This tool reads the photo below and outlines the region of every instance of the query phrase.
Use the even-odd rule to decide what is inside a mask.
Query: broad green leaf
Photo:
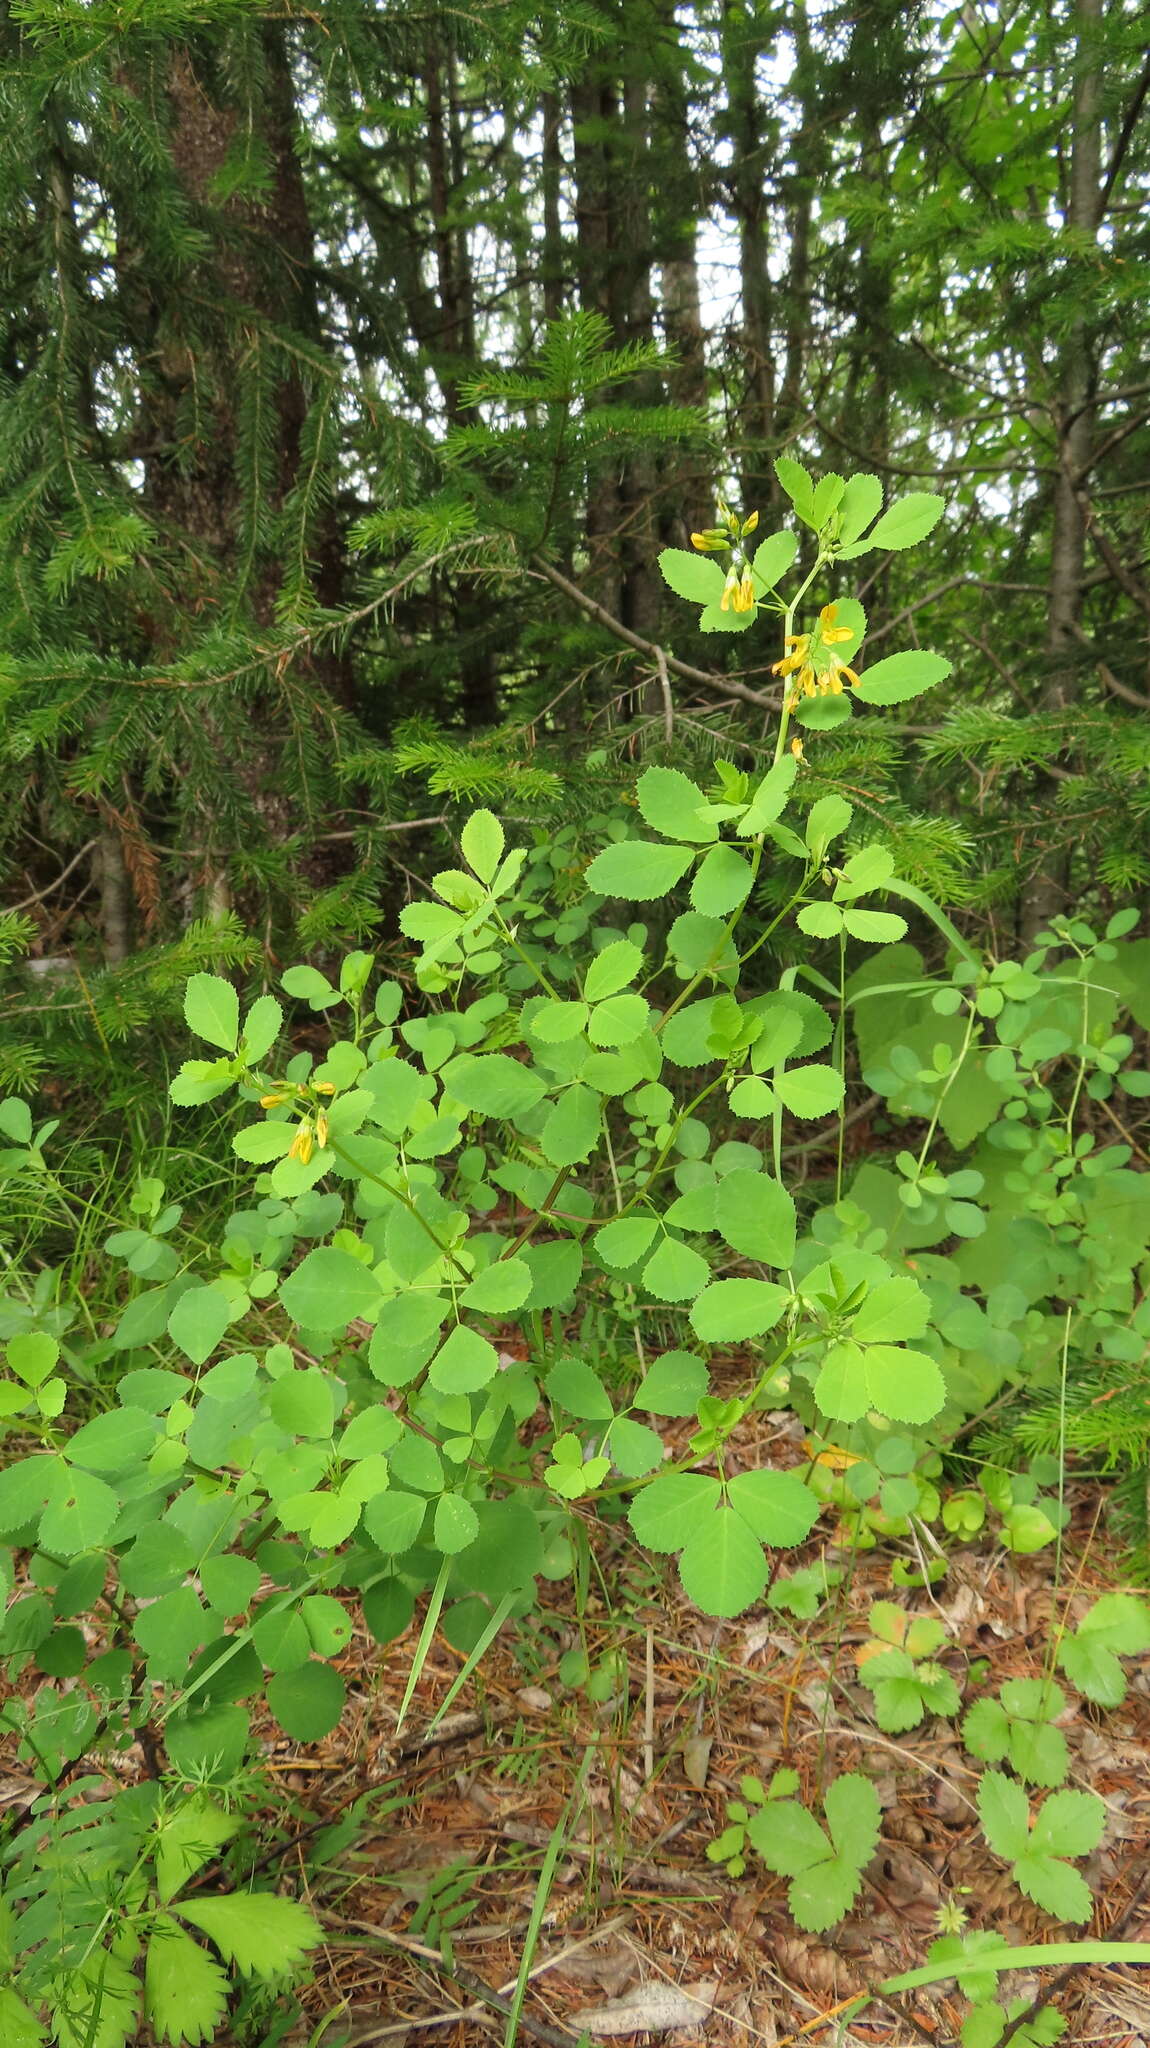
[[[441,1554],[453,1556],[465,1549],[476,1540],[479,1532],[479,1524],[475,1509],[470,1502],[460,1495],[448,1492],[440,1496],[435,1508],[432,1541]]]
[[[772,1113],[776,1099],[773,1091],[762,1079],[752,1076],[741,1080],[731,1089],[728,1100],[732,1112],[740,1117],[756,1120],[764,1118]]]
[[[506,1053],[464,1054],[449,1061],[442,1071],[442,1078],[453,1099],[471,1112],[499,1118],[514,1118],[534,1108],[547,1092],[545,1081],[531,1069]]]
[[[689,601],[705,605],[719,603],[725,580],[724,572],[715,561],[697,553],[678,549],[665,549],[658,556],[659,567],[665,581],[675,593]]]
[[[769,590],[774,589],[794,560],[798,552],[798,539],[792,530],[783,529],[767,536],[759,544],[752,559],[752,569],[757,582]]]
[[[525,1306],[530,1309],[560,1307],[570,1298],[580,1278],[583,1262],[581,1246],[575,1240],[563,1238],[542,1242],[534,1242],[525,1247],[523,1255],[531,1269],[533,1277],[532,1291]]]
[[[1060,1857],[1088,1856],[1099,1845],[1106,1823],[1106,1806],[1098,1796],[1089,1792],[1067,1789],[1053,1792],[1044,1802],[1036,1818],[1030,1837],[1030,1849]]]
[[[778,457],[773,464],[775,473],[781,487],[791,501],[799,518],[807,524],[813,524],[814,486],[811,476],[801,464],[789,457]]]
[[[817,731],[829,731],[849,721],[852,714],[851,694],[845,691],[840,693],[801,698],[792,715],[796,722],[808,730]],[[800,847],[788,847],[789,851],[797,853]]]
[[[708,997],[685,1006],[667,1019],[661,1033],[661,1042],[666,1057],[677,1065],[692,1067],[705,1065],[715,1058],[709,1044],[720,998]]]
[[[705,1341],[717,1343],[745,1340],[762,1334],[777,1325],[790,1298],[787,1290],[775,1284],[748,1279],[734,1279],[712,1283],[698,1298],[690,1311],[690,1321],[697,1335]]]
[[[927,1295],[910,1276],[895,1276],[869,1288],[864,1302],[854,1315],[852,1322],[852,1334],[857,1341],[864,1343],[898,1341],[922,1336],[927,1329],[930,1317],[930,1303]]]
[[[841,912],[843,928],[849,935],[867,942],[884,945],[894,943],[906,936],[907,923],[899,914],[860,909],[851,907]]]
[[[838,1854],[846,1861],[854,1864],[861,1872],[870,1861],[878,1844],[881,1822],[881,1811],[878,1793],[870,1780],[858,1774],[846,1774],[833,1779],[824,1797],[824,1809],[831,1836]]]
[[[207,1616],[194,1590],[185,1585],[167,1593],[137,1614],[132,1625],[134,1637],[148,1659],[152,1679],[183,1680],[197,1650],[204,1644],[211,1632]]]
[[[324,1009],[330,1007],[340,1000],[339,992],[319,970],[307,965],[300,965],[288,969],[281,978],[281,985],[287,993],[297,999],[307,1001],[313,1009]]]
[[[742,1518],[725,1506],[717,1508],[688,1538],[679,1560],[680,1578],[689,1598],[705,1613],[726,1619],[739,1614],[761,1597],[769,1573],[762,1545]]]
[[[279,1299],[286,1313],[304,1329],[326,1332],[342,1329],[355,1318],[375,1319],[381,1309],[381,1287],[370,1267],[336,1246],[315,1246],[279,1286]]]
[[[944,499],[934,494],[913,491],[895,501],[879,519],[867,538],[867,547],[900,550],[916,545],[933,530],[944,510]]]
[[[569,1166],[586,1160],[597,1147],[602,1136],[602,1097],[595,1091],[579,1082],[564,1090],[545,1120],[539,1136],[539,1144],[545,1158],[554,1166]]]
[[[656,1432],[629,1417],[618,1417],[612,1425],[609,1441],[609,1447],[612,1463],[624,1478],[635,1479],[657,1470],[663,1461],[665,1453],[663,1442]]]
[[[792,755],[788,754],[773,765],[754,791],[747,810],[739,821],[737,829],[740,837],[747,838],[758,834],[775,824],[785,808],[796,777],[798,763]],[[704,909],[705,905],[697,904],[695,908]]]
[[[431,1383],[442,1393],[470,1393],[489,1384],[499,1370],[498,1354],[488,1341],[466,1326],[458,1325],[450,1334],[432,1362],[429,1372]]]
[[[593,956],[584,981],[584,996],[588,1002],[598,1002],[627,987],[642,970],[644,963],[643,950],[628,939],[618,939],[609,944]]]
[[[479,1273],[463,1291],[460,1298],[463,1305],[487,1314],[506,1315],[521,1306],[531,1291],[532,1277],[530,1269],[525,1260],[519,1257],[499,1259]]]
[[[837,1070],[825,1064],[816,1063],[786,1070],[775,1075],[774,1086],[785,1107],[794,1115],[804,1118],[822,1118],[841,1107],[845,1091],[843,1077]]]
[[[142,1409],[127,1405],[97,1416],[81,1426],[68,1441],[64,1451],[70,1463],[95,1471],[120,1472],[145,1461],[155,1444],[159,1430],[156,1417]]]
[[[262,1572],[252,1559],[232,1554],[217,1555],[204,1558],[199,1567],[199,1575],[205,1598],[218,1615],[231,1618],[245,1611],[259,1588]]]
[[[743,1256],[780,1269],[789,1267],[795,1255],[796,1217],[794,1198],[770,1176],[739,1167],[721,1179],[716,1196],[715,1221],[727,1245]]]
[[[205,973],[198,973],[191,976],[185,988],[184,1013],[188,1028],[197,1036],[228,1053],[235,1053],[239,1037],[239,1000],[235,989],[221,977]]]
[[[752,1816],[747,1828],[748,1836],[769,1869],[779,1875],[795,1877],[831,1861],[833,1849],[824,1832],[810,1812],[796,1800],[784,1799],[771,1801]]]
[[[267,1683],[266,1696],[268,1707],[286,1734],[294,1741],[308,1743],[320,1741],[338,1725],[346,1700],[346,1686],[340,1674],[329,1663],[312,1660],[277,1672]],[[272,1969],[264,1969],[260,1974],[273,1975]],[[210,1928],[206,1928],[213,1939],[219,1939]]]
[[[690,778],[678,770],[652,766],[639,777],[636,787],[636,797],[641,815],[650,827],[669,839],[686,841],[696,845],[712,843],[717,837],[718,827],[713,818],[697,815],[708,806],[704,793]]]
[[[202,1791],[193,1794],[165,1816],[159,1826],[156,1847],[157,1892],[165,1904],[208,1859],[238,1832],[243,1823],[241,1815],[227,1813]]]
[[[1084,1878],[1069,1864],[1053,1857],[1040,1855],[1033,1851],[1020,1857],[1012,1866],[1012,1876],[1024,1894],[1057,1919],[1079,1923],[1087,1922],[1093,1915],[1095,1904],[1094,1894]]]
[[[696,911],[709,918],[721,919],[746,899],[754,879],[750,865],[733,847],[723,844],[714,847],[706,854],[695,875],[690,891],[691,901]]]
[[[543,1386],[549,1398],[573,1416],[590,1421],[611,1421],[614,1416],[613,1404],[599,1377],[587,1361],[569,1356],[560,1360],[547,1376]]]
[[[881,706],[899,703],[913,698],[945,679],[951,673],[952,663],[943,656],[924,650],[907,650],[884,658],[866,668],[855,690],[856,697],[862,702]]]
[[[838,504],[840,541],[844,547],[856,541],[882,509],[883,489],[881,480],[875,475],[859,473],[848,478],[843,495]]]
[[[465,859],[472,870],[485,885],[493,881],[503,855],[505,840],[503,828],[499,821],[489,810],[481,809],[471,815],[464,827],[461,836],[461,847]]]
[[[66,1484],[53,1494],[40,1519],[39,1547],[50,1555],[70,1557],[103,1544],[119,1512],[120,1498],[105,1481],[83,1470],[71,1470]]]
[[[854,1422],[872,1410],[899,1422],[918,1423],[930,1420],[944,1406],[945,1386],[937,1363],[925,1354],[882,1343],[865,1347],[849,1341],[838,1341],[828,1349],[815,1384],[815,1398],[824,1415],[834,1420]]]
[[[742,1518],[761,1542],[776,1547],[797,1545],[803,1542],[818,1518],[819,1501],[796,1472],[768,1468],[737,1474],[727,1482],[727,1491],[731,1506]]]
[[[700,630],[706,633],[719,632],[735,633],[748,630],[757,615],[755,610],[738,611],[733,608],[724,611],[718,603],[709,605],[699,614],[698,625]]]
[[[399,1555],[412,1548],[420,1534],[427,1508],[427,1501],[419,1496],[393,1488],[369,1501],[363,1511],[363,1526],[378,1549],[386,1555]]]
[[[837,905],[827,902],[816,902],[803,905],[797,913],[796,921],[800,929],[809,936],[828,939],[838,936],[844,928],[844,915]]]
[[[1104,1643],[1110,1649],[1121,1655],[1139,1655],[1150,1648],[1150,1606],[1145,1599],[1121,1592],[1112,1592],[1099,1597],[1084,1617],[1076,1633],[1078,1639],[1091,1638]]]
[[[814,858],[821,861],[832,843],[848,828],[853,814],[853,807],[844,799],[835,794],[820,799],[810,808],[805,827],[805,841]]]
[[[532,1014],[529,1028],[532,1036],[546,1043],[564,1043],[578,1036],[587,1023],[589,1012],[587,1003],[580,1001],[547,1001]]]
[[[262,1123],[248,1126],[233,1134],[232,1146],[238,1157],[252,1164],[266,1164],[286,1156],[295,1140],[297,1132],[297,1124],[268,1120]]]
[[[693,1300],[710,1280],[711,1272],[707,1261],[695,1250],[683,1243],[668,1236],[664,1238],[644,1267],[642,1277],[645,1288],[658,1300],[669,1302]]]
[[[713,1515],[722,1496],[719,1481],[702,1474],[678,1473],[657,1478],[636,1495],[628,1511],[628,1520],[635,1536],[646,1548],[659,1553],[677,1552]]]
[[[227,2010],[228,1980],[222,1968],[169,1916],[161,1913],[152,1922],[145,1963],[144,2013],[159,2041],[196,2048],[216,2040]]]
[[[283,1012],[280,1004],[270,995],[263,995],[254,1002],[244,1021],[242,1031],[242,1045],[248,1065],[257,1065],[266,1055],[278,1039],[283,1026]]]
[[[1030,1809],[1028,1799],[1023,1787],[996,1770],[982,1773],[977,1792],[977,1803],[985,1837],[994,1853],[1011,1862],[1027,1852],[1030,1829]]]
[[[664,897],[684,875],[694,856],[690,847],[633,840],[611,844],[601,851],[590,864],[586,876],[588,886],[602,895],[634,901],[649,901]]]
[[[611,1047],[633,1043],[647,1027],[650,1013],[646,999],[640,995],[631,993],[619,993],[603,1000],[592,1010],[587,1034],[596,1047]]]
[[[244,1974],[271,1980],[296,1971],[307,1951],[321,1944],[323,1931],[310,1913],[295,1901],[260,1892],[211,1899],[181,1900],[174,1904],[173,1911],[204,1933],[226,1959]],[[320,1739],[301,1735],[300,1740]]]
[[[190,1288],[179,1297],[167,1320],[167,1331],[172,1340],[193,1364],[202,1365],[217,1347],[232,1317],[232,1305],[227,1295],[217,1288],[207,1285],[197,1285]]]
[[[336,1415],[336,1390],[332,1378],[319,1367],[290,1370],[274,1382],[266,1396],[267,1409],[275,1422],[290,1435],[326,1440],[331,1437]]]
[[[0,1535],[14,1535],[27,1524],[38,1520],[45,1508],[67,1492],[73,1476],[58,1455],[34,1453],[19,1459],[0,1471]]]
[[[341,1602],[328,1594],[307,1595],[300,1603],[300,1614],[305,1623],[313,1649],[322,1657],[338,1656],[347,1648],[353,1633],[352,1619]]]
[[[695,1413],[700,1399],[708,1390],[709,1374],[705,1363],[695,1355],[681,1350],[672,1350],[653,1360],[635,1393],[634,1407],[660,1415],[680,1417]]]
[[[594,1234],[593,1243],[596,1254],[603,1263],[617,1270],[625,1270],[636,1264],[650,1248],[659,1227],[656,1219],[649,1216],[620,1217],[600,1227]]]

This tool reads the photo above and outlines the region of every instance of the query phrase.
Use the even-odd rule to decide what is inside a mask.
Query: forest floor
[[[1150,1665],[1131,1667],[1122,1707],[1104,1713],[1066,1688],[1070,1783],[1101,1795],[1109,1813],[1101,1847],[1082,1868],[1097,1901],[1092,1928],[1062,1930],[1023,1896],[984,1840],[973,1801],[979,1774],[955,1724],[934,1718],[897,1739],[880,1731],[855,1663],[874,1600],[891,1597],[890,1551],[827,1554],[824,1535],[809,1551],[844,1568],[843,1583],[809,1623],[769,1609],[719,1624],[690,1607],[670,1569],[658,1582],[636,1551],[618,1550],[579,1619],[566,1582],[542,1585],[543,1609],[498,1637],[470,1688],[430,1727],[464,1659],[436,1638],[399,1735],[395,1728],[411,1665],[416,1630],[381,1653],[364,1631],[343,1663],[353,1703],[328,1743],[302,1754],[274,1738],[269,1761],[281,1782],[317,1818],[374,1789],[381,1805],[355,1841],[309,1878],[329,1939],[304,2000],[313,2023],[338,2011],[356,2048],[371,2041],[463,2048],[504,2038],[546,1851],[562,1830],[519,2025],[519,2038],[555,2047],[618,2036],[726,2048],[841,2043],[863,2048],[956,2044],[966,2003],[949,1984],[867,2012],[845,2030],[834,2012],[867,1986],[921,1964],[948,1908],[1020,1945],[1085,1934],[1150,1939]],[[1058,1586],[1053,1548],[1018,1559],[991,1541],[953,1546],[944,1581],[894,1598],[947,1624],[949,1644],[940,1657],[960,1684],[976,1660],[987,1665],[979,1696],[1010,1678],[1048,1675],[1053,1635],[1122,1578],[1120,1559],[1102,1535],[1098,1487],[1071,1483]],[[800,1934],[787,1914],[784,1879],[772,1877],[753,1853],[738,1879],[706,1858],[748,1771],[766,1783],[780,1764],[794,1767],[808,1796],[839,1771],[860,1770],[874,1781],[883,1811],[882,1839],[854,1912],[824,1937]],[[1074,2047],[1127,2048],[1150,2041],[1150,1981],[1136,1968],[1074,1970],[1054,1990]],[[625,1658],[606,1701],[560,1683],[558,1662],[570,1648]],[[779,1457],[779,1435],[802,1435],[793,1415],[762,1416],[763,1446],[740,1446],[749,1465]],[[1004,1997],[1032,1996],[1051,1980],[1017,1973],[1000,1981]]]
[[[381,1651],[361,1623],[341,1664],[350,1692],[341,1725],[321,1744],[292,1745],[270,1721],[260,1731],[266,1764],[285,1800],[260,1861],[310,1901],[327,1931],[288,2041],[456,2048],[501,2041],[525,1950],[531,1965],[517,2038],[558,2048],[620,2036],[690,2048],[784,2048],[784,2044],[952,2048],[967,2006],[949,1984],[868,2010],[846,2028],[835,2013],[860,1990],[922,1962],[947,1907],[1019,1944],[1088,1934],[1150,1940],[1150,1668],[1127,1667],[1127,1699],[1107,1714],[1066,1692],[1072,1784],[1098,1792],[1109,1810],[1102,1846],[1083,1868],[1097,1901],[1092,1928],[1062,1930],[1024,1898],[984,1841],[973,1801],[979,1772],[954,1723],[933,1719],[900,1738],[881,1733],[855,1669],[873,1600],[891,1597],[890,1551],[831,1554],[845,1580],[810,1623],[768,1609],[716,1624],[625,1547],[610,1559],[610,1608],[594,1591],[580,1620],[567,1581],[542,1587],[543,1608],[501,1634],[445,1718],[430,1726],[464,1659],[436,1637],[401,1729],[396,1729],[418,1629]],[[893,1596],[946,1622],[950,1642],[940,1657],[961,1684],[972,1661],[988,1660],[986,1687],[1046,1671],[1053,1631],[1122,1578],[1118,1557],[1100,1533],[1099,1489],[1068,1484],[1071,1514],[1056,1588],[1053,1550],[1014,1559],[991,1541],[953,1546],[946,1576],[936,1587]],[[808,1796],[839,1770],[860,1770],[874,1781],[883,1811],[882,1839],[854,1912],[825,1936],[801,1935],[786,1912],[785,1887],[753,1855],[737,1880],[706,1857],[746,1772],[767,1781],[780,1764],[794,1767]],[[1139,1969],[1078,1968],[1054,1988],[1074,2048],[1133,2048],[1150,2040],[1150,1983]],[[570,1648],[623,1655],[608,1699],[560,1683],[558,1662]],[[529,1934],[542,1868],[559,1829],[559,1850],[533,1952]],[[1001,1980],[1006,1996],[1035,1995],[1041,1980],[1018,1972]],[[0,1757],[16,1801],[22,1769],[8,1753]],[[761,1417],[775,1444],[794,1417]]]

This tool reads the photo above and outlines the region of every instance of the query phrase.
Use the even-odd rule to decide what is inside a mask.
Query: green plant
[[[1132,1595],[1113,1591],[1095,1601],[1073,1633],[1063,1636],[1058,1653],[1059,1666],[1074,1685],[1099,1706],[1114,1707],[1120,1705],[1126,1696],[1126,1680],[1119,1658],[1140,1655],[1150,1648],[1150,1604]]]
[[[1024,1788],[998,1771],[987,1771],[981,1779],[978,1792],[979,1813],[988,1844],[995,1853],[1012,1864],[1011,1874],[1021,1890],[1044,1910],[1061,1920],[1087,1921],[1093,1909],[1093,1898],[1088,1884],[1068,1859],[1088,1855],[1097,1847],[1106,1822],[1106,1807],[1094,1794],[1068,1790],[1052,1792],[1033,1817]]]
[[[771,1799],[757,1808],[745,1823],[746,1836],[770,1871],[788,1878],[788,1907],[798,1926],[810,1932],[824,1932],[849,1911],[862,1885],[864,1872],[877,1847],[880,1822],[879,1800],[871,1781],[857,1774],[842,1774],[831,1781],[822,1800],[825,1829],[805,1806],[792,1798]]]
[[[978,1700],[969,1708],[963,1722],[963,1739],[970,1753],[991,1763],[1007,1761],[1022,1781],[1048,1788],[1063,1784],[1069,1772],[1069,1756],[1065,1736],[1055,1723],[1066,1707],[1066,1697],[1059,1687],[1048,1679],[1008,1679],[1001,1686],[998,1700]]]
[[[954,1679],[934,1658],[946,1639],[946,1626],[934,1616],[912,1617],[894,1603],[881,1601],[871,1608],[870,1622],[874,1635],[858,1652],[859,1678],[873,1694],[878,1726],[888,1732],[901,1732],[918,1725],[929,1712],[949,1716],[959,1711],[960,1695]]]

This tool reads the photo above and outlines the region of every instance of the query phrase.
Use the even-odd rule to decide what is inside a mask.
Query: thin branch
[[[13,914],[34,906],[41,902],[58,888],[88,854],[94,850],[100,842],[96,838],[86,843],[53,880],[18,903],[5,907]]]
[[[779,709],[779,698],[753,690],[729,677],[696,669],[632,631],[540,556],[532,555],[532,572],[549,582],[589,617],[627,644],[656,662],[662,659],[667,669],[710,690],[771,710]]]

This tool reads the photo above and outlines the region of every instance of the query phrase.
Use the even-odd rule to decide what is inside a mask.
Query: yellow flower
[[[288,1154],[289,1158],[297,1159],[302,1165],[307,1165],[311,1159],[314,1147],[313,1127],[309,1118],[300,1123]]]
[[[703,552],[715,552],[723,550],[729,546],[730,538],[725,529],[710,529],[700,532],[692,532],[690,537],[692,546]]]
[[[760,513],[756,510],[743,521],[741,531],[744,538],[755,532],[759,523]]]
[[[733,607],[736,612],[746,612],[754,609],[756,601],[752,571],[747,566],[744,570],[733,597]]]
[[[796,736],[791,740],[790,745],[791,751],[797,762],[801,763],[804,758],[804,752],[802,739]]]
[[[336,1092],[336,1085],[328,1082],[314,1084],[314,1092],[319,1095],[333,1096]]]
[[[786,637],[785,644],[787,651],[782,659],[772,667],[772,674],[785,676],[803,667],[806,662],[811,636],[807,635],[791,635]]]
[[[726,577],[720,603],[720,610],[725,611],[731,608],[740,609],[735,599],[740,587],[740,573],[732,567]]]
[[[833,603],[823,607],[819,615],[819,624],[820,638],[823,645],[828,646],[844,642],[854,637],[851,628],[836,626],[837,604]]]
[[[286,1099],[285,1094],[274,1092],[260,1096],[260,1107],[269,1108],[281,1105]]]
[[[316,1141],[321,1149],[327,1145],[329,1126],[327,1115],[322,1111],[317,1114],[315,1121],[315,1133]]]

